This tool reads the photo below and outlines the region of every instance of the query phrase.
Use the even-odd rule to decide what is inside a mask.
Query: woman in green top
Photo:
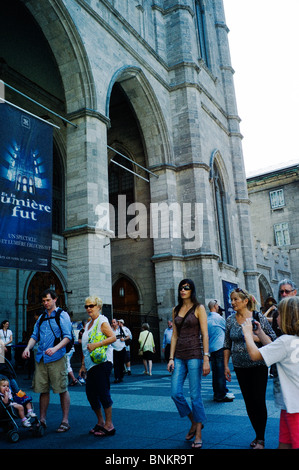
[[[152,363],[153,357],[155,350],[155,345],[153,335],[149,330],[149,324],[145,322],[142,326],[142,330],[139,336],[139,351],[142,351],[143,363],[145,369],[144,374],[152,376]]]

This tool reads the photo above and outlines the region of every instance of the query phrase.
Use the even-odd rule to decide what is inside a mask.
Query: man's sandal
[[[68,431],[70,429],[70,425],[68,423],[64,422],[62,422],[56,431],[56,432],[61,433]]]

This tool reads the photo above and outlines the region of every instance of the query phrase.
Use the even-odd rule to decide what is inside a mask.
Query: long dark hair
[[[175,307],[174,312],[175,310],[175,315],[177,315],[183,304],[183,300],[180,295],[180,289],[183,285],[187,284],[190,286],[191,290],[191,301],[196,308],[200,304],[197,298],[196,294],[196,290],[194,282],[190,279],[184,279],[182,280],[181,280],[178,286],[178,305]]]

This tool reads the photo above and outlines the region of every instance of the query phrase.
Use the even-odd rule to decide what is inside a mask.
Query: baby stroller
[[[19,428],[15,420],[18,419],[18,415],[17,410],[15,410],[10,406],[6,406],[0,398],[0,428],[2,428],[7,437],[10,442],[15,443],[19,441]],[[0,378],[4,378],[8,379],[11,385],[16,386],[16,375],[14,370],[11,364],[7,359],[0,355],[0,360],[4,359],[4,363],[0,363]],[[28,428],[32,433],[34,437],[42,437],[44,434],[44,428],[36,416],[28,418],[31,426]],[[26,395],[24,393],[20,394],[25,396],[20,399],[19,403],[24,404],[29,400],[30,402],[31,398]]]

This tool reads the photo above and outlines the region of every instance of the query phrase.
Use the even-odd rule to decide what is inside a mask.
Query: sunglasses
[[[244,294],[245,295],[246,295],[244,291],[240,288],[236,288],[234,291],[238,293],[240,292]]]
[[[93,308],[97,305],[91,304],[87,305],[85,305],[84,307],[85,309],[92,308]]]
[[[279,293],[281,295],[285,293],[285,294],[289,294],[294,291],[294,289],[290,290],[284,289],[285,290],[280,290]]]
[[[242,293],[245,297],[249,299],[248,295],[245,291],[240,288],[235,288],[232,292],[238,293]]]
[[[191,287],[187,285],[185,286],[180,287],[179,291],[180,289],[180,291],[184,290],[187,291],[191,290]]]

